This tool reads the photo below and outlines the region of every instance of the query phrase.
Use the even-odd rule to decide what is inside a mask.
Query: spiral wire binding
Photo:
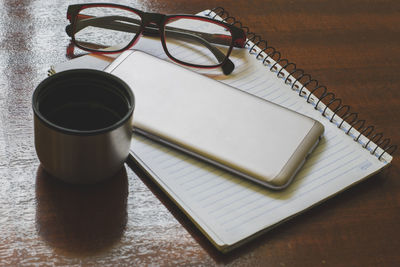
[[[215,19],[217,16],[227,23],[237,26],[245,31],[247,38],[245,45],[248,49],[250,54],[256,51],[257,46],[260,50],[256,55],[256,59],[263,59],[262,62],[265,65],[271,65],[270,71],[277,72],[277,77],[282,78],[286,75],[283,72],[284,69],[288,74],[284,81],[285,84],[291,84],[291,89],[298,90],[299,96],[306,97],[307,103],[310,103],[310,98],[315,97],[315,93],[320,93],[314,108],[318,111],[318,106],[324,99],[326,102],[325,107],[322,112],[322,115],[327,118],[326,112],[329,107],[332,110],[333,114],[329,120],[332,124],[336,116],[340,117],[341,121],[337,126],[341,130],[345,121],[350,125],[348,130],[343,129],[348,136],[353,128],[360,133],[352,139],[357,143],[362,135],[369,140],[362,147],[367,149],[369,144],[373,142],[376,146],[370,149],[370,153],[374,155],[379,147],[383,150],[380,155],[376,155],[380,161],[385,152],[391,155],[397,150],[397,145],[390,144],[390,138],[384,138],[382,133],[376,133],[373,125],[365,126],[366,121],[358,118],[358,113],[351,111],[350,105],[343,105],[341,99],[336,97],[334,93],[328,91],[327,87],[319,84],[318,80],[312,79],[311,75],[306,73],[303,69],[297,68],[296,64],[282,58],[281,53],[271,46],[269,46],[267,40],[262,39],[262,37],[250,31],[250,29],[244,25],[234,17],[230,16],[228,12],[222,7],[216,7],[207,14],[210,18],[212,13],[216,14],[211,18]],[[303,90],[308,86],[313,88],[308,94]],[[250,42],[254,44],[250,48]],[[301,87],[297,84],[300,83]]]

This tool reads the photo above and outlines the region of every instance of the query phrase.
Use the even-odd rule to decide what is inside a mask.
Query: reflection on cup
[[[94,185],[75,185],[67,184],[52,177],[40,166],[37,171],[36,184],[36,199],[37,203],[36,216],[36,224],[39,235],[50,245],[62,253],[78,255],[94,254],[109,247],[114,243],[119,240],[123,233],[127,222],[127,207],[128,185],[127,174],[124,167],[113,178]]]

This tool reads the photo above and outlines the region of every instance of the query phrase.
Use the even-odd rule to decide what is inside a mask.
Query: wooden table
[[[70,40],[65,33],[67,5],[81,1],[35,1],[7,0],[0,3],[0,262],[1,266],[30,265],[132,265],[174,265],[295,266],[400,266],[400,196],[399,157],[395,158],[390,168],[265,234],[246,245],[226,255],[219,253],[195,227],[147,177],[126,167],[113,179],[101,185],[86,187],[76,187],[63,184],[48,176],[40,166],[34,149],[31,101],[32,92],[39,82],[45,78],[49,66],[67,60],[65,52]],[[222,6],[246,25],[264,37],[287,58],[295,62],[337,95],[364,119],[391,138],[394,144],[400,144],[400,2],[396,0],[376,1],[345,0],[331,1],[315,0],[302,3],[298,1],[218,1],[204,0],[144,1],[119,1],[147,11],[170,13],[194,13],[217,6]]]

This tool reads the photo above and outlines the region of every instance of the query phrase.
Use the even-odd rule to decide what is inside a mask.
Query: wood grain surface
[[[145,175],[126,166],[117,176],[99,185],[79,187],[63,184],[44,172],[37,158],[33,141],[33,117],[31,105],[32,91],[46,77],[49,66],[67,60],[66,49],[70,41],[65,32],[67,5],[85,1],[63,1],[5,0],[0,2],[0,266],[54,265],[139,266],[144,265],[167,266],[209,266],[220,265],[243,266],[400,266],[400,191],[399,158],[396,154],[391,167],[284,224],[226,255],[219,253],[184,215]],[[400,145],[400,4],[398,0],[377,1],[365,0],[312,1],[271,0],[240,1],[183,0],[165,1],[161,0],[145,1],[117,1],[147,11],[166,13],[196,13],[205,9],[221,6],[253,31],[264,37],[287,58],[295,63],[337,95],[364,119],[396,144]]]

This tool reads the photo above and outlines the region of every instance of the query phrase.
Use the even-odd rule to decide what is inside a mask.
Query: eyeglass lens
[[[134,38],[138,32],[141,24],[141,19],[139,15],[131,11],[120,8],[110,7],[88,7],[80,11],[75,22],[75,42],[80,46],[84,48],[100,51],[116,51],[125,48]]]
[[[201,66],[213,66],[223,62],[227,56],[232,42],[232,37],[230,32],[225,27],[215,23],[212,23],[208,20],[203,20],[196,18],[174,17],[168,20],[164,28],[165,32],[165,43],[168,51],[172,57],[180,61]]]

